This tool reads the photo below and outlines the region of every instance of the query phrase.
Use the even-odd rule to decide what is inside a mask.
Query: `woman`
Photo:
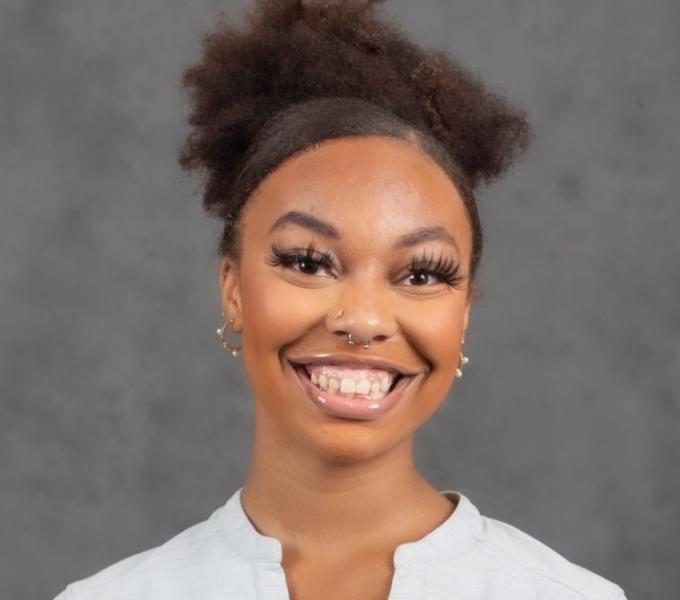
[[[183,81],[193,94],[192,130],[179,160],[185,169],[205,171],[204,206],[223,222],[219,276],[224,322],[217,331],[225,348],[241,359],[254,393],[255,435],[247,482],[208,518],[158,547],[126,559],[68,587],[58,599],[355,599],[624,599],[622,588],[567,560],[519,529],[481,515],[469,498],[455,490],[438,491],[415,469],[412,453],[413,433],[434,414],[467,361],[462,351],[482,248],[482,235],[473,192],[479,183],[499,177],[528,142],[528,127],[524,114],[490,92],[471,74],[444,55],[423,50],[375,15],[375,1],[302,4],[299,0],[257,1],[243,31],[223,24],[206,37],[201,61],[187,70]],[[240,344],[229,337],[241,333]]]

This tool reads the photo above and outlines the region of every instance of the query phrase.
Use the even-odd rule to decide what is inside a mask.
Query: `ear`
[[[472,305],[472,301],[467,301],[464,313],[463,328],[463,336],[465,335],[465,331],[467,330],[470,312]]]
[[[222,308],[225,314],[225,323],[234,318],[232,329],[239,334],[242,326],[242,307],[238,265],[229,257],[223,256],[219,264],[219,270],[218,277],[221,295],[221,300]]]

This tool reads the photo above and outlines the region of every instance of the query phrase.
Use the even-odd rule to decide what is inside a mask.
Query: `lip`
[[[341,396],[317,388],[306,375],[302,366],[287,360],[288,365],[292,371],[292,376],[299,381],[303,390],[313,403],[324,411],[332,416],[358,420],[376,420],[397,404],[416,377],[412,375],[404,375],[390,392],[382,398],[377,400],[368,398]],[[353,363],[366,366],[366,361],[361,360]],[[351,364],[349,361],[335,364]],[[384,366],[380,368],[388,368]]]
[[[348,356],[336,353],[332,354],[317,354],[313,356],[293,357],[287,357],[289,362],[295,367],[299,365],[318,364],[339,365],[350,368],[377,368],[386,370],[410,377],[420,374],[423,370],[415,370],[402,365],[386,361],[378,357],[362,356],[360,359],[355,356]]]

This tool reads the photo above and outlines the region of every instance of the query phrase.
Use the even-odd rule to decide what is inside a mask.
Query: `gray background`
[[[214,240],[218,227],[200,211],[200,181],[183,176],[176,164],[188,105],[177,83],[182,69],[199,56],[200,40],[220,8],[236,16],[246,2],[120,0],[2,1],[0,16],[0,164],[1,168],[0,295],[0,597],[15,600],[51,598],[70,581],[84,577],[119,559],[158,544],[205,517],[243,483],[248,458],[252,415],[248,386],[238,361],[222,350],[213,332],[220,321]],[[417,436],[417,462],[435,486],[462,490],[487,514],[525,530],[573,561],[620,584],[632,598],[677,598],[679,521],[680,256],[678,184],[679,4],[677,0],[629,1],[488,0],[473,2],[390,0],[385,11],[424,44],[444,48],[477,71],[493,87],[530,111],[535,131],[534,146],[509,177],[479,194],[488,241],[480,275],[485,294],[474,309],[465,347],[471,360],[454,393]]]

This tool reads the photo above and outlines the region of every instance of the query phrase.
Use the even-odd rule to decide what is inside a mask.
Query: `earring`
[[[469,362],[469,358],[462,353],[462,350],[459,354],[460,358],[460,361],[458,366],[456,369],[456,377],[458,378],[462,377],[462,371],[461,367]],[[465,339],[465,335],[463,335],[462,339],[462,343],[464,343]]]
[[[226,323],[215,331],[221,340],[223,347],[231,352],[232,356],[237,357],[239,353],[243,346],[231,346],[228,342],[226,338],[226,328],[232,326],[234,319],[230,319],[226,325]]]

